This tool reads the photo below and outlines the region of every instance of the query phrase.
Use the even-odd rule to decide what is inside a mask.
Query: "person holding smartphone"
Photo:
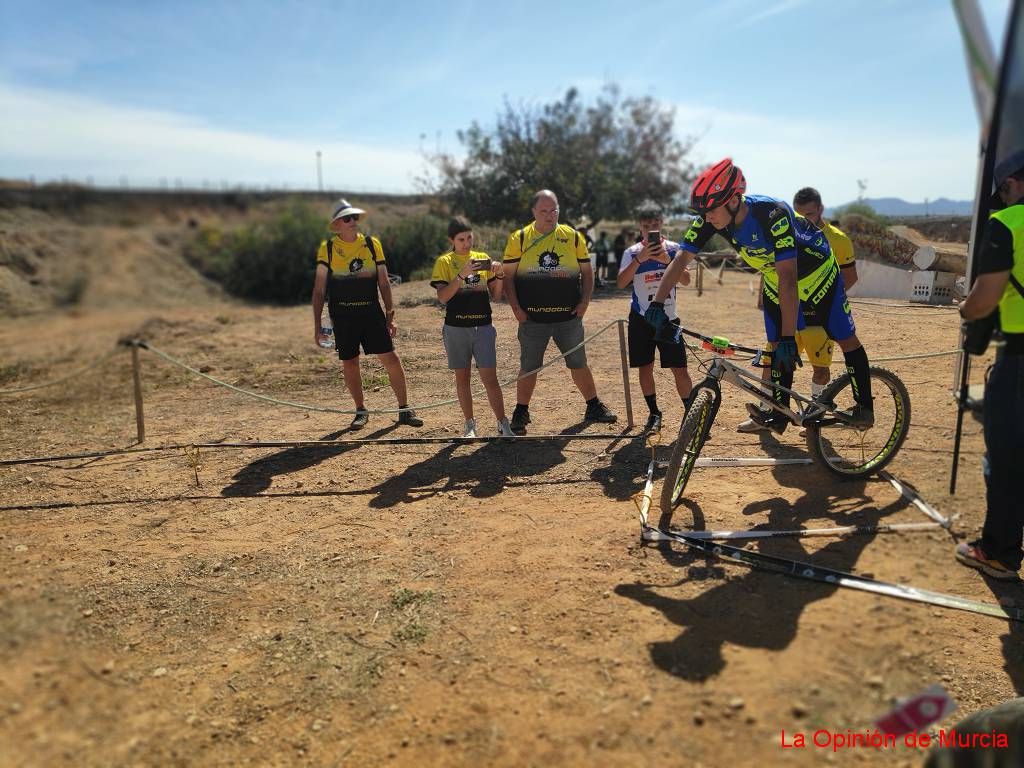
[[[621,290],[632,284],[632,295],[628,324],[628,347],[630,367],[638,369],[640,387],[650,412],[644,432],[648,434],[661,430],[662,413],[657,405],[654,372],[655,349],[659,353],[661,368],[671,370],[679,397],[685,402],[692,390],[692,383],[688,372],[685,345],[656,339],[654,330],[644,319],[644,315],[657,290],[668,265],[681,250],[679,244],[662,236],[663,213],[661,207],[652,201],[644,201],[637,211],[641,236],[641,241],[626,249],[620,261],[617,284]],[[666,313],[672,323],[678,325],[675,301],[676,291],[674,286],[665,301]],[[683,270],[678,281],[683,285],[689,285],[689,270]],[[687,262],[693,257],[682,251]]]
[[[472,228],[463,218],[452,218],[447,233],[453,249],[437,257],[430,282],[446,311],[442,334],[450,371],[454,371],[457,395],[465,420],[464,437],[477,437],[471,386],[471,363],[474,359],[491,408],[497,420],[499,436],[514,437],[504,409],[503,395],[496,374],[496,331],[492,323],[491,300],[501,299],[504,270],[501,264],[492,261],[486,253],[472,250],[474,240]]]

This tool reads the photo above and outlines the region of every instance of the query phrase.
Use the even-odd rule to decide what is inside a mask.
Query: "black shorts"
[[[631,310],[628,320],[628,342],[629,364],[631,368],[638,368],[654,363],[655,347],[658,350],[662,368],[687,368],[687,362],[685,345],[669,341],[656,341],[653,327],[645,321],[643,317]],[[679,320],[672,320],[673,325],[679,325]]]
[[[394,351],[393,341],[388,333],[385,316],[380,308],[373,311],[362,313],[338,314],[336,318],[332,318],[337,351],[340,359],[347,360],[357,357],[361,346],[365,354],[382,354]]]

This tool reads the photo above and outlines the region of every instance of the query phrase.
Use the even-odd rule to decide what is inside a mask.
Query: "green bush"
[[[226,291],[241,298],[277,304],[294,304],[308,301],[312,290],[315,253],[326,235],[323,216],[305,203],[295,202],[264,223],[226,233],[214,227],[202,227],[185,250],[186,258],[204,275],[222,284]]]
[[[404,218],[387,228],[378,235],[385,253],[389,273],[400,275],[403,280],[408,280],[413,272],[419,268],[432,266],[437,256],[449,249],[450,245],[447,236],[447,223],[438,217],[430,214],[424,214]]]
[[[234,295],[252,300],[283,304],[303,303],[309,300],[313,284],[315,254],[325,235],[323,216],[305,204],[294,204],[265,224],[235,232],[230,239],[231,267],[224,280],[225,289]]]
[[[224,232],[214,227],[202,227],[185,250],[186,258],[204,275],[220,283],[231,294],[248,300],[280,304],[295,304],[309,301],[315,272],[315,253],[327,234],[323,213],[304,203],[296,202],[266,222],[231,232]],[[381,241],[390,273],[400,275],[405,281],[416,268],[431,268],[437,256],[449,248],[446,221],[429,214],[421,214],[402,218],[390,224],[381,232],[369,232]]]

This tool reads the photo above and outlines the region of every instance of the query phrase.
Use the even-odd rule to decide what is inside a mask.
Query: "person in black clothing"
[[[985,318],[998,308],[998,323],[1006,342],[1002,351],[998,353],[985,385],[983,418],[986,453],[983,463],[986,486],[986,513],[981,538],[957,545],[955,555],[958,561],[995,579],[1016,580],[1024,557],[1024,505],[1021,501],[1019,481],[1024,445],[1024,153],[1022,149],[1002,161],[995,169],[996,204],[1007,206],[992,214],[986,228],[979,258],[976,281],[959,309],[962,317],[969,321]]]

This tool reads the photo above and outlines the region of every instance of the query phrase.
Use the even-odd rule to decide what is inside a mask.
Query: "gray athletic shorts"
[[[583,319],[575,317],[565,321],[552,323],[541,323],[528,319],[519,325],[518,336],[521,348],[521,368],[524,372],[535,370],[543,364],[544,355],[549,341],[552,337],[561,353],[581,343],[584,339]],[[566,368],[578,369],[587,367],[586,347],[581,347],[565,357]]]
[[[493,325],[470,327],[460,327],[443,324],[442,335],[450,371],[469,367],[474,358],[478,368],[496,368],[496,330]]]

